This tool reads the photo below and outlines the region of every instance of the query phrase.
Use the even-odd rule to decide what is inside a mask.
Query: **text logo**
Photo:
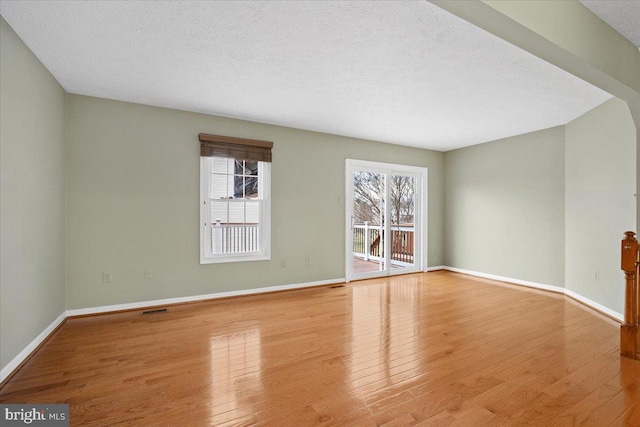
[[[23,426],[27,425],[47,427],[58,427],[69,426],[69,405],[65,404],[0,404],[0,426]]]

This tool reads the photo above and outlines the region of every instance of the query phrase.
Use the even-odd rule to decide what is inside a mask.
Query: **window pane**
[[[229,185],[228,186],[229,179],[229,175],[225,175],[211,174],[211,192],[210,197],[214,199],[225,199],[230,196]]]
[[[236,224],[244,224],[244,202],[229,202],[229,223]]]
[[[223,201],[213,201],[210,203],[211,209],[211,221],[212,225],[216,223],[217,220],[224,224],[228,223],[228,206],[229,202]]]
[[[258,162],[254,161],[248,161],[236,160],[234,172],[235,172],[234,181],[234,197],[239,198],[254,198],[258,196]]]
[[[211,164],[211,172],[215,174],[227,174],[229,173],[228,164],[228,159],[224,158],[216,157],[212,157],[210,158]]]
[[[246,218],[245,222],[248,224],[259,224],[260,220],[260,202],[256,201],[245,201],[246,211]]]

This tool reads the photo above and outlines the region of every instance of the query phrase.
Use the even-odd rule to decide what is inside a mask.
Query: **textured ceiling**
[[[304,129],[446,151],[456,148],[564,124],[609,99],[610,95],[425,1],[403,2],[354,1],[315,2],[71,1],[1,1],[0,13],[68,92],[158,106],[208,113]]]
[[[579,0],[583,4],[604,21],[637,46],[640,47],[640,0]]]

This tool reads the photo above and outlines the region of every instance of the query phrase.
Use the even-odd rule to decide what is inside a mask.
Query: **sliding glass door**
[[[351,160],[347,160],[346,177],[346,187],[347,227],[346,234],[347,264],[346,279],[353,280],[418,271],[422,270],[423,229],[422,224],[422,195],[423,181],[426,181],[426,169],[397,165]]]

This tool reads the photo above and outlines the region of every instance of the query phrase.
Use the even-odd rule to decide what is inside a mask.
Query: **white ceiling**
[[[444,151],[567,123],[610,98],[609,94],[425,1],[384,2],[378,1],[303,2],[273,1],[205,2],[183,1],[0,1],[0,13],[68,92],[164,107],[215,114],[299,128]]]
[[[640,48],[640,0],[581,0],[579,1],[600,18],[633,43]]]

